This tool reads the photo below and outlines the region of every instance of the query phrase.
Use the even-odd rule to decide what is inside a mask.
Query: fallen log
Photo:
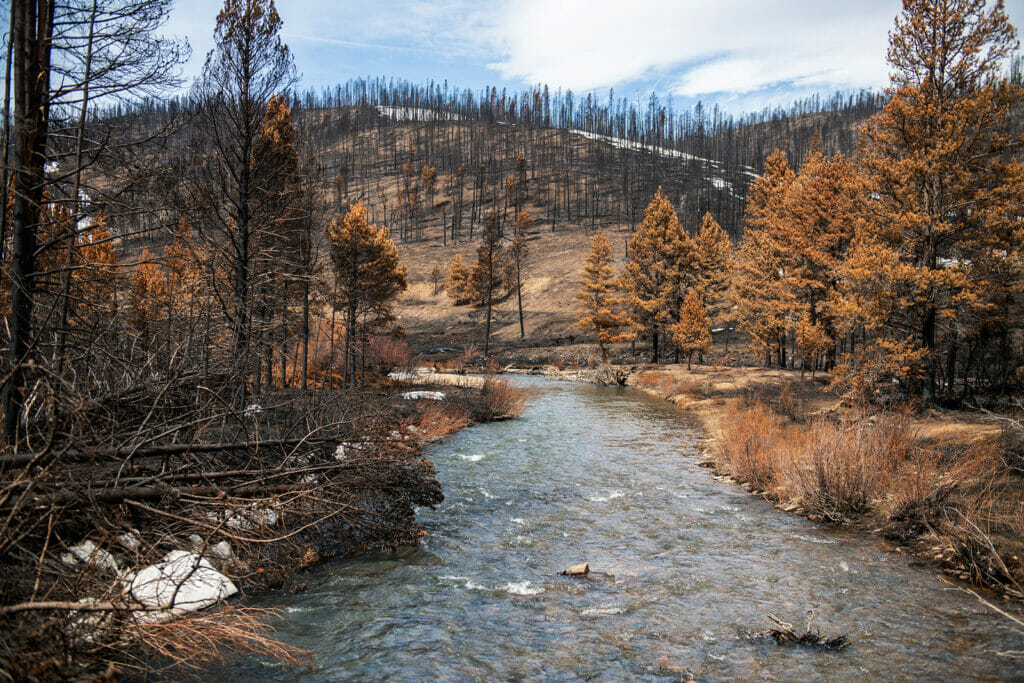
[[[19,505],[30,508],[47,508],[52,506],[69,507],[91,503],[117,504],[132,500],[162,499],[167,497],[176,499],[183,496],[206,497],[212,498],[222,496],[242,497],[255,495],[262,497],[284,493],[309,490],[316,487],[309,483],[298,483],[269,486],[262,484],[254,485],[247,483],[243,485],[222,487],[218,486],[176,486],[162,485],[74,490],[65,490],[31,497],[25,501],[19,501]]]
[[[285,447],[306,444],[315,444],[332,442],[337,439],[292,438],[288,439],[219,443],[186,443],[151,446],[129,446],[117,448],[39,452],[17,453],[0,457],[0,466],[11,465],[42,464],[55,457],[59,457],[63,461],[72,462],[87,461],[95,459],[121,459],[135,457],[144,457],[225,451],[236,451],[256,449],[262,447]]]

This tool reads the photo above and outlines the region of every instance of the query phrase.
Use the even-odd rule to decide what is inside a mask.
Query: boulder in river
[[[582,563],[580,564],[572,565],[567,569],[559,572],[559,575],[574,577],[582,577],[588,575],[590,572],[590,568],[589,563]]]

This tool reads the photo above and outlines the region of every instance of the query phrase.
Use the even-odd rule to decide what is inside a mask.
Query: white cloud
[[[901,7],[900,0],[633,0],[380,0],[372,3],[325,3],[320,0],[276,0],[285,22],[285,39],[311,62],[297,67],[317,71],[323,79],[334,73],[317,61],[334,46],[381,59],[365,62],[395,70],[381,75],[403,75],[410,65],[429,65],[439,76],[453,76],[453,85],[477,87],[482,83],[459,83],[460,68],[488,68],[505,83],[545,84],[579,91],[651,85],[664,94],[718,101],[732,109],[790,102],[796,96],[865,87],[880,88],[889,83],[886,61],[887,35]],[[196,53],[192,68],[196,70],[210,45],[217,4],[206,0],[178,0],[170,32],[189,35]],[[336,81],[356,74],[368,75],[358,59],[338,63]],[[1024,0],[1007,0],[1007,13],[1019,26],[1024,20]]]
[[[888,32],[900,7],[899,0],[873,0],[855,3],[794,0],[787,2],[745,2],[738,0],[718,2],[635,0],[624,4],[621,0],[528,0],[508,4],[492,29],[505,54],[491,64],[504,78],[555,84],[582,90],[613,86],[644,78],[670,78],[675,93],[693,97],[711,93],[734,92],[751,93],[783,83],[831,88],[885,85],[887,78],[885,59]]]

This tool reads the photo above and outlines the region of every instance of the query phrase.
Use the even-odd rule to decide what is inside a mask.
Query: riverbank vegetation
[[[193,92],[189,133],[177,115],[155,120],[103,110],[121,98],[130,103],[181,84],[174,74],[188,52],[185,45],[157,35],[171,8],[171,1],[12,2],[8,69],[13,68],[15,115],[7,125],[0,234],[3,259],[3,339],[9,350],[3,376],[0,475],[0,677],[23,681],[179,673],[243,651],[297,663],[305,655],[272,639],[268,611],[219,603],[240,592],[302,586],[297,573],[328,558],[419,543],[415,509],[444,500],[431,463],[421,456],[421,447],[475,421],[513,417],[522,404],[508,384],[491,379],[478,388],[448,387],[423,398],[388,374],[409,367],[411,355],[393,311],[394,299],[408,284],[390,231],[369,223],[362,203],[332,203],[318,183],[315,152],[297,132],[287,98],[296,74],[273,1],[226,2],[216,21],[215,43]]]
[[[630,385],[675,402],[699,419],[711,439],[706,449],[708,462],[718,473],[740,483],[782,509],[828,523],[881,534],[907,550],[929,558],[960,579],[996,589],[1013,599],[1024,599],[1024,475],[1020,460],[1024,431],[1011,422],[990,415],[908,405],[893,410],[852,404],[827,390],[827,383],[789,371],[724,367],[686,369],[680,366],[650,366],[630,376]]]

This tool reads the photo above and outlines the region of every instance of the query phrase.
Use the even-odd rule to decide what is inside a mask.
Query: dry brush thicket
[[[980,585],[1002,587],[1009,595],[1024,596],[1024,510],[1019,493],[1024,485],[1019,474],[1007,469],[999,456],[1004,446],[996,440],[966,445],[927,442],[918,434],[910,411],[869,413],[855,411],[847,415],[793,419],[780,413],[778,407],[758,398],[730,405],[723,419],[717,465],[783,508],[799,511],[819,521],[877,530],[901,543],[921,543],[923,538],[938,544],[938,557],[965,578]]]

